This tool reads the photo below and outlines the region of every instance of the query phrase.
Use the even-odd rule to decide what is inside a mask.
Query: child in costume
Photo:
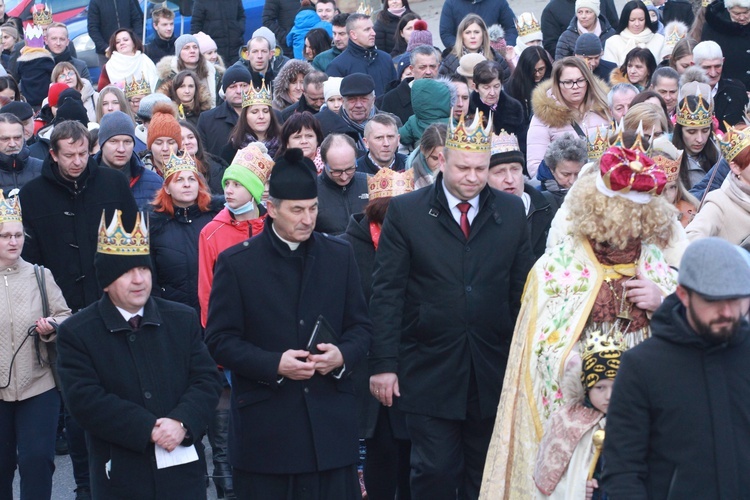
[[[534,474],[534,479],[537,489],[536,499],[605,499],[603,492],[598,489],[598,478],[601,472],[600,452],[603,443],[606,415],[612,388],[623,350],[623,345],[616,332],[613,337],[603,335],[599,332],[593,332],[581,348],[582,370],[568,369],[563,380],[563,391],[568,402],[551,415],[539,446]]]

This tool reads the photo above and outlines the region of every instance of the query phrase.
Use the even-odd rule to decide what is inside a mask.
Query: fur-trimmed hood
[[[273,82],[273,104],[276,109],[281,110],[292,104],[289,99],[288,90],[291,83],[296,79],[297,75],[301,73],[305,76],[314,70],[310,64],[305,61],[293,59],[287,62],[279,71],[276,75]]]
[[[610,76],[610,84],[613,86],[622,83],[630,83],[625,73],[624,75],[618,66],[611,71]]]
[[[548,79],[538,85],[532,93],[532,106],[535,116],[545,124],[553,128],[561,128],[570,124],[574,119],[574,115],[573,111],[563,104],[557,101],[551,92],[552,80]],[[594,108],[590,110],[604,117],[608,116],[609,111],[605,108],[601,109],[595,104]],[[601,80],[595,77],[596,83],[605,93],[609,91],[609,86]]]
[[[25,46],[21,50],[21,54],[16,61],[21,62],[25,62],[38,59],[51,59],[54,63],[54,58],[51,52],[44,48],[34,48]]]

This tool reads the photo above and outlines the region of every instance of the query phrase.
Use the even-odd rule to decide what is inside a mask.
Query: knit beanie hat
[[[410,52],[415,48],[422,45],[426,45],[433,46],[433,38],[432,33],[427,30],[428,26],[426,21],[419,19],[414,23],[412,35],[407,45],[406,52]]]
[[[253,197],[257,203],[260,203],[265,187],[267,181],[274,166],[274,162],[268,154],[268,150],[264,144],[260,142],[254,142],[243,148],[238,151],[229,167],[225,171],[222,180],[222,186],[229,180],[233,180],[237,182],[247,189]]]
[[[601,55],[603,51],[603,48],[599,37],[592,33],[585,33],[580,35],[576,42],[574,50],[575,55],[596,57]]]
[[[178,149],[182,149],[182,133],[181,128],[176,118],[173,105],[165,103],[157,103],[153,108],[152,117],[148,128],[147,143],[147,148],[150,149],[154,141],[160,137],[166,137],[174,139],[177,143]]]
[[[126,135],[131,137],[135,142],[135,126],[131,118],[126,114],[120,111],[115,111],[104,115],[100,121],[100,125],[98,135],[98,142],[100,147],[104,145],[111,138],[118,135]]]
[[[324,89],[324,98],[326,102],[330,98],[336,96],[341,96],[341,90],[340,92],[341,83],[343,79],[342,77],[329,77],[327,81],[325,81],[323,85]]]
[[[81,94],[74,89],[68,88],[59,95],[58,109],[52,124],[56,125],[64,121],[73,120],[78,121],[88,128],[89,122],[88,114],[81,99]]]
[[[597,17],[600,15],[600,0],[576,0],[575,5],[575,10],[576,14],[580,8],[585,8],[589,9],[593,11]]]
[[[33,117],[33,109],[28,103],[21,101],[11,101],[0,109],[0,113],[6,113],[14,115],[22,121],[28,120]]]
[[[284,155],[276,164],[269,182],[269,193],[271,197],[281,200],[307,200],[317,198],[317,187],[316,168],[312,161],[305,157],[301,149],[293,148],[286,151]]]
[[[175,40],[175,54],[178,58],[181,52],[181,51],[186,44],[191,43],[195,43],[200,49],[200,44],[198,39],[194,35],[190,34],[184,34],[180,36]]]
[[[260,36],[267,39],[269,43],[271,52],[274,52],[276,45],[276,38],[274,33],[267,27],[263,26],[254,31],[250,39]]]
[[[156,92],[142,98],[137,115],[141,119],[146,121],[151,120],[154,106],[158,103],[165,103],[172,104],[172,101],[164,94]]]
[[[495,50],[502,54],[504,53],[507,45],[505,38],[505,34],[504,30],[500,24],[495,24],[488,27],[488,35],[490,42],[490,46]]]
[[[64,83],[55,83],[50,85],[48,92],[48,104],[52,107],[57,107],[59,103],[59,98],[61,93],[65,90],[69,89],[68,85]]]
[[[217,50],[217,45],[215,41],[208,35],[202,32],[199,32],[193,35],[198,41],[201,53],[205,54],[205,53],[213,50]]]
[[[243,82],[248,84],[252,84],[252,76],[247,68],[243,66],[232,65],[225,71],[222,81],[222,90],[226,93],[227,88],[233,84],[239,82]]]

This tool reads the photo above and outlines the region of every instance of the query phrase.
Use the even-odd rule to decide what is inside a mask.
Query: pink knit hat
[[[217,45],[215,41],[208,35],[202,32],[199,32],[193,35],[198,41],[200,50],[204,54],[212,50],[217,50]]]
[[[422,45],[433,46],[433,38],[432,33],[427,30],[428,26],[426,21],[419,19],[414,24],[413,31],[407,46],[406,52],[410,52],[415,48]]]

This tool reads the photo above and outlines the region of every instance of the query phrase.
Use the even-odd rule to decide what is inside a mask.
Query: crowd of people
[[[750,109],[750,1],[629,0],[619,14],[612,0],[551,0],[540,15],[513,12],[506,0],[445,0],[438,30],[446,50],[437,50],[429,25],[405,0],[383,0],[380,10],[339,11],[335,0],[267,0],[258,30],[245,34],[245,13],[239,0],[195,1],[190,34],[175,35],[173,10],[158,6],[149,11],[154,38],[142,41],[143,13],[135,2],[92,0],[87,24],[101,64],[97,82],[46,4],[34,5],[28,23],[1,12],[0,118],[0,296],[0,497],[10,498],[17,468],[22,500],[51,498],[55,454],[70,454],[77,498],[204,498],[211,483],[220,498],[317,499],[740,498],[750,487],[744,474],[750,438],[743,357],[750,344]],[[214,462],[206,464],[205,436]]]

